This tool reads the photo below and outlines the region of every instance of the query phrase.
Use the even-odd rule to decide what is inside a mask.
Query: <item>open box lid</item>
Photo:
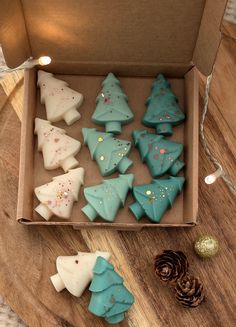
[[[50,55],[53,60],[52,69],[63,74],[63,67],[66,72],[72,72],[76,73],[80,71],[95,74],[102,71],[99,67],[123,74],[125,73],[125,67],[132,67],[137,75],[149,75],[156,74],[158,66],[164,72],[168,73],[168,67],[174,67],[182,75],[195,65],[204,74],[209,74],[213,66],[221,37],[220,26],[227,0],[141,0],[136,2],[131,0],[85,0],[42,0],[38,1],[26,0],[2,0],[0,4],[0,40],[8,67],[15,67],[19,65],[31,56],[37,58],[43,55]]]

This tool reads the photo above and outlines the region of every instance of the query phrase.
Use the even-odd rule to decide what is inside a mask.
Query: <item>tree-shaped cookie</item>
[[[35,188],[35,194],[40,203],[34,210],[41,215],[45,220],[48,220],[54,215],[64,219],[69,219],[70,217],[74,201],[78,201],[79,191],[81,186],[84,182],[84,168],[77,168],[69,171],[68,173],[54,177],[53,177],[52,181],[41,186]]]
[[[41,94],[40,98],[42,104],[45,104],[46,109],[47,119],[52,122],[56,122],[64,119],[67,124],[71,125],[81,117],[80,113],[77,110],[83,102],[83,95],[69,88],[67,83],[54,77],[53,74],[38,70],[38,85],[40,88]]]
[[[96,261],[98,257],[102,257],[109,260],[111,254],[108,252],[103,252],[97,251],[94,253],[78,252],[78,254],[73,256],[59,256],[56,261],[57,274],[50,277],[51,281],[57,292],[59,292],[66,288],[71,294],[77,297],[81,296],[91,280],[93,276],[93,269],[95,265]]]
[[[66,135],[66,130],[53,126],[49,121],[37,118],[35,120],[35,132],[38,136],[38,150],[43,152],[44,164],[45,169],[51,170],[60,167],[66,172],[70,169],[77,167],[79,164],[77,160],[73,157],[79,152],[81,146],[80,142]]]
[[[95,266],[93,270],[93,277],[92,282],[89,289],[92,293],[91,299],[88,307],[89,311],[95,315],[100,317],[104,317],[107,322],[111,324],[116,324],[124,320],[125,316],[125,312],[131,307],[134,302],[134,297],[123,284],[124,282],[123,278],[118,274],[114,270],[114,266],[102,257],[98,257]]]
[[[178,159],[181,154],[183,149],[183,145],[175,142],[166,140],[162,135],[157,135],[149,133],[145,130],[136,130],[132,132],[135,145],[139,150],[142,162],[146,162],[151,173],[152,177],[157,177],[162,175],[166,172],[174,176],[183,168],[184,162]]]
[[[133,174],[129,174],[125,175],[121,175],[117,178],[110,179],[104,180],[101,184],[94,186],[88,187],[84,189],[84,194],[86,199],[88,203],[82,210],[88,218],[92,221],[98,216],[110,222],[114,220],[120,207],[124,207],[125,202],[128,192],[132,187],[133,180],[134,178]]]
[[[181,191],[185,180],[184,177],[172,177],[165,179],[153,180],[150,184],[138,185],[133,187],[133,195],[136,201],[132,204],[129,207],[132,212],[137,220],[139,220],[145,216],[155,223],[159,223],[162,217],[168,208],[172,207],[174,203],[176,197]]]
[[[92,159],[96,161],[99,167],[102,176],[107,176],[111,174],[116,171],[118,171],[122,174],[126,172],[128,168],[132,165],[132,161],[129,159],[127,157],[130,152],[131,148],[131,142],[114,138],[113,134],[109,133],[101,132],[93,128],[83,128],[82,131],[84,139],[84,143],[88,146]]]
[[[99,125],[104,125],[107,132],[111,132],[118,135],[121,131],[121,126],[128,123],[133,120],[133,114],[128,104],[128,99],[120,86],[119,80],[111,73],[109,73],[104,81],[103,80],[101,93],[97,96],[96,101],[96,108],[94,113],[92,116],[92,121]]]
[[[172,135],[172,125],[177,125],[183,122],[185,116],[179,106],[177,97],[175,95],[172,91],[169,83],[161,73],[156,79],[152,85],[151,94],[147,99],[146,104],[147,110],[143,118],[143,122],[146,126],[155,128],[157,134],[168,135]]]

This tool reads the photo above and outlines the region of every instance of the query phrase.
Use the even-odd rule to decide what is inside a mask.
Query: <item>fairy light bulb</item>
[[[216,172],[205,177],[205,183],[208,184],[213,184],[217,179],[219,177],[223,174],[223,172],[222,168],[219,168]]]
[[[205,183],[208,184],[213,184],[216,180],[216,176],[213,174],[206,176],[205,179]]]
[[[50,64],[51,62],[51,58],[48,56],[43,56],[39,58],[38,61],[39,65],[43,66],[46,65]]]
[[[38,65],[43,66],[48,65],[50,64],[52,60],[51,57],[47,56],[42,56],[37,59],[35,59],[31,57],[27,59],[24,63],[19,66],[15,68],[8,68],[5,64],[5,67],[1,69],[0,70],[0,79],[4,78],[5,75],[12,72],[20,70],[33,68],[33,67]]]

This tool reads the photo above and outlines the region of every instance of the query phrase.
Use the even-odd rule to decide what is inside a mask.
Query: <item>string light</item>
[[[220,168],[216,170],[216,172],[209,175],[205,177],[205,183],[208,184],[212,184],[216,181],[218,177],[222,176],[223,172],[222,168]]]
[[[212,72],[207,78],[205,89],[204,104],[204,106],[200,122],[200,139],[206,155],[208,158],[214,165],[217,169],[215,173],[208,175],[205,179],[206,184],[210,184],[214,183],[217,179],[219,177],[221,177],[233,195],[236,196],[236,186],[225,172],[222,166],[217,159],[212,153],[211,149],[209,147],[205,138],[204,127],[205,120],[208,109],[209,97],[210,87],[212,79],[214,69],[214,67]]]
[[[41,56],[40,58],[36,59],[34,59],[31,57],[22,64],[19,66],[15,68],[11,68],[13,69],[7,67],[0,70],[0,78],[4,77],[4,75],[18,70],[27,69],[31,68],[37,65],[43,66],[47,65],[51,63],[51,58],[48,56]]]
[[[51,57],[47,56],[43,56],[38,59],[39,65],[43,65],[41,66],[47,65],[51,63]]]

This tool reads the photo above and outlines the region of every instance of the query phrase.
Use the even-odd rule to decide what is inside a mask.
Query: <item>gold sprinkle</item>
[[[106,158],[104,156],[100,156],[100,160],[102,161]]]
[[[58,191],[56,195],[57,199],[62,199],[64,196],[64,192],[62,191]]]
[[[151,204],[153,204],[154,200],[155,202],[155,197],[149,197],[148,199],[148,203]]]
[[[97,141],[98,139],[98,142],[103,142],[104,141],[103,137],[98,137]]]
[[[146,193],[147,195],[151,195],[152,192],[149,190],[147,190]]]

